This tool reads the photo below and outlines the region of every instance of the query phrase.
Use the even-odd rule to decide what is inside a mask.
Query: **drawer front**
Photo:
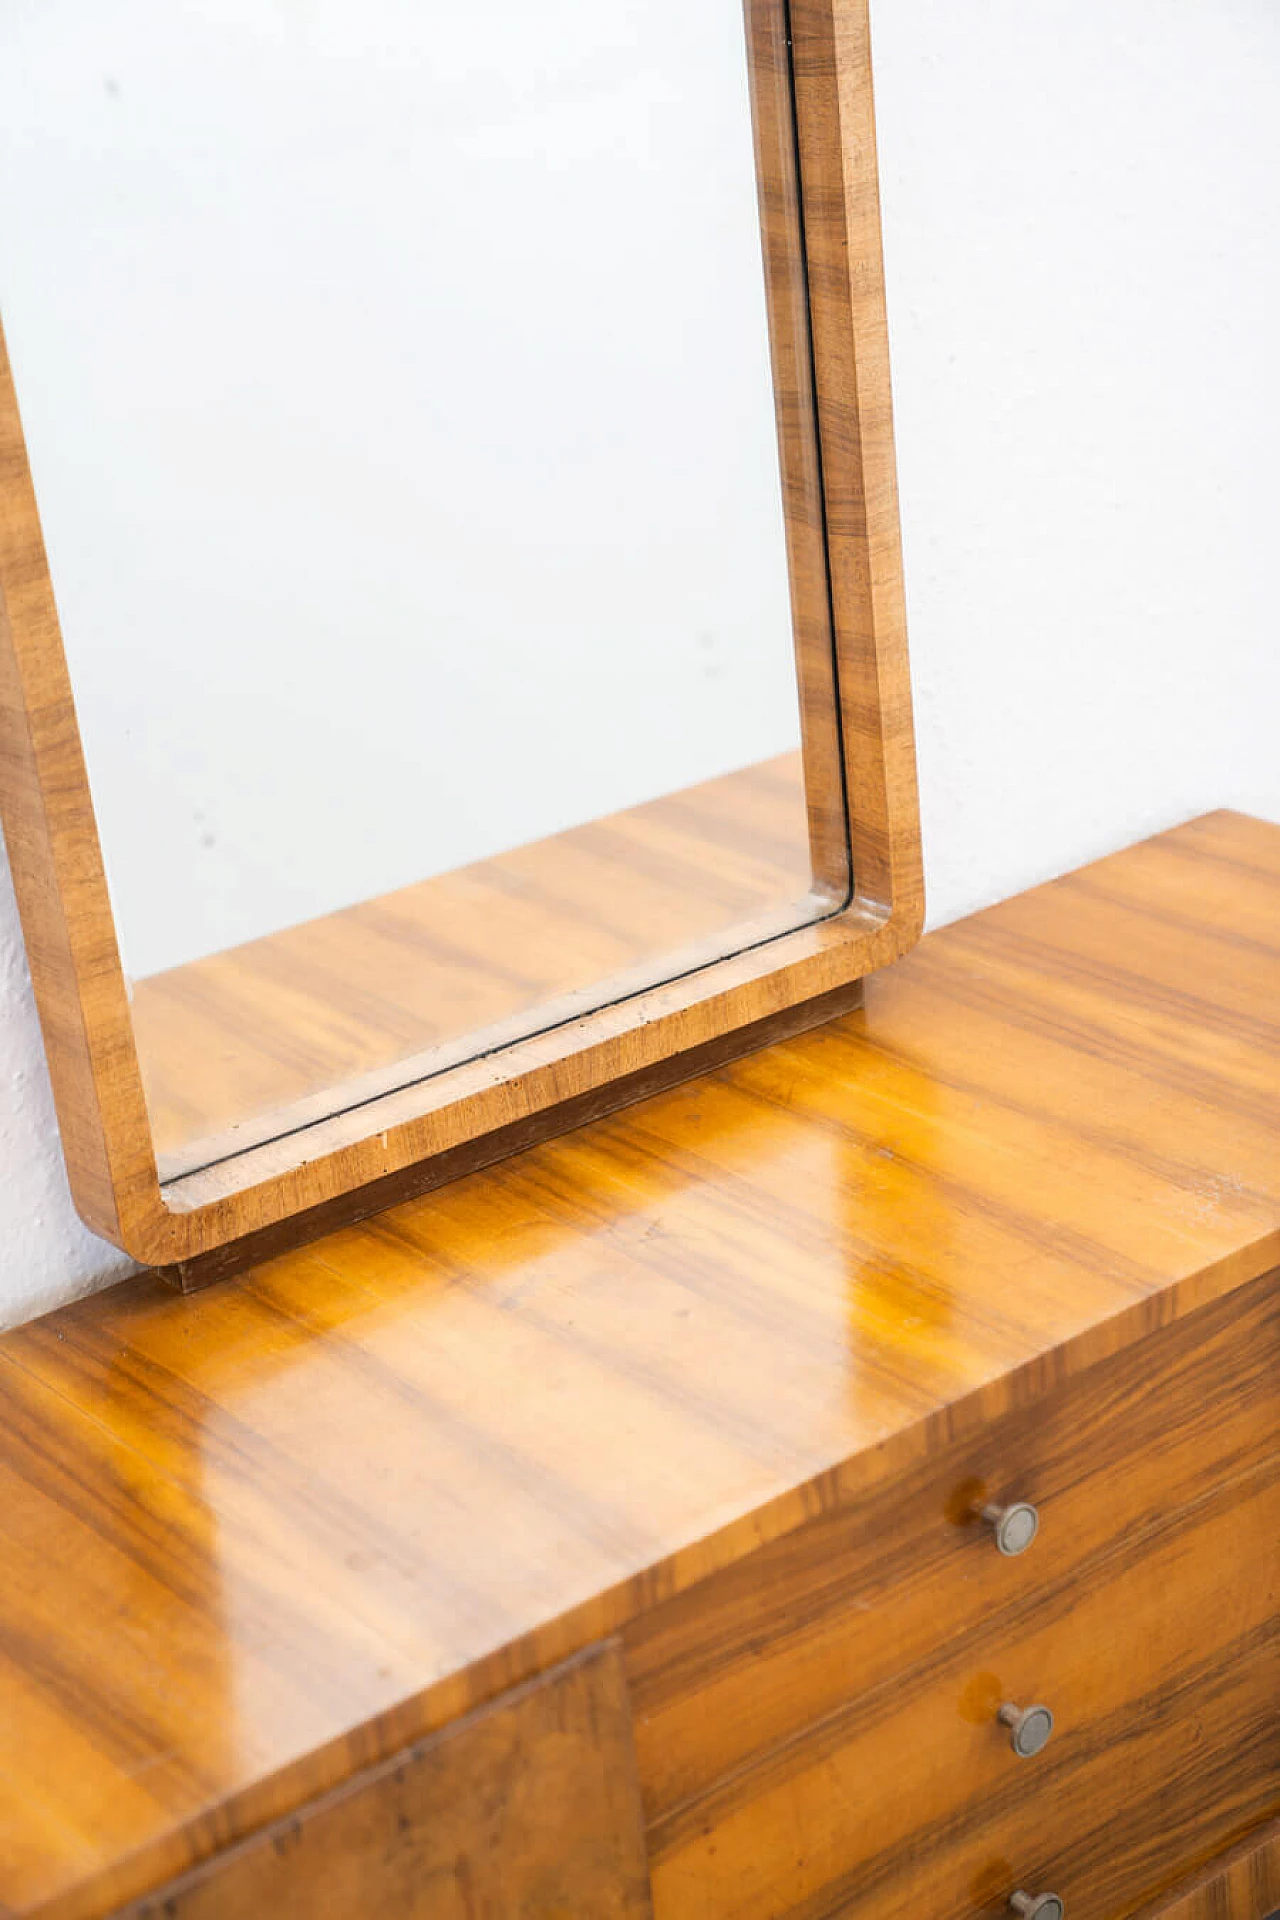
[[[1146,1909],[1139,1920],[1268,1920],[1280,1915],[1280,1822],[1274,1822],[1259,1834],[1252,1835],[1238,1847],[1210,1862],[1197,1876],[1155,1907]]]
[[[1156,1767],[1174,1768],[1189,1726],[1214,1772],[1191,1826],[1213,1852],[1280,1796],[1275,1768],[1275,1617],[1280,1551],[1271,1477],[1280,1466],[1280,1290],[1274,1276],[1133,1347],[1052,1395],[837,1513],[810,1525],[638,1621],[626,1636],[658,1915],[890,1913],[884,1890],[903,1848],[941,1847],[949,1904],[924,1905],[931,1918],[980,1912],[1031,1836],[1050,1837],[1029,1796],[1032,1784],[1081,1782],[1064,1841],[1084,1845],[1095,1778],[1130,1796]],[[1014,1761],[993,1725],[1000,1699],[1045,1698],[1056,1678],[1060,1733],[1038,1761]],[[1035,1500],[1042,1531],[1026,1555],[1005,1560],[971,1512],[985,1498]],[[1260,1767],[1227,1725],[1270,1685],[1270,1760]],[[1010,1830],[1008,1860],[990,1835],[1026,1803],[1029,1826]],[[1191,1864],[1184,1850],[1170,1865],[1175,1878]]]
[[[889,1688],[862,1698],[656,1823],[650,1832],[656,1920],[813,1920],[836,1915],[879,1920],[1001,1914],[1014,1887],[1060,1894],[1071,1920],[1111,1920],[1148,1900],[1280,1807],[1280,1469],[1232,1483],[1128,1565],[1079,1590],[1071,1607],[1034,1611],[1020,1632],[975,1629],[958,1646],[943,1634],[946,1660],[920,1663]],[[1057,1719],[1053,1738],[1035,1758],[1018,1759],[995,1715],[1003,1702],[1048,1704]]]
[[[651,1907],[624,1679],[615,1643],[597,1649],[359,1778],[128,1909],[129,1920],[367,1920],[586,1920],[647,1920]]]

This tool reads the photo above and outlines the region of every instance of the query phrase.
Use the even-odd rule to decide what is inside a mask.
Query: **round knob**
[[[1015,1557],[1026,1551],[1037,1537],[1040,1521],[1038,1511],[1032,1504],[1019,1502],[1005,1506],[990,1503],[980,1509],[980,1517],[993,1529],[995,1542],[999,1552],[1006,1557]]]
[[[1011,1730],[1011,1744],[1013,1752],[1020,1757],[1033,1757],[1045,1747],[1053,1731],[1054,1721],[1051,1711],[1045,1706],[1036,1703],[1022,1710],[1014,1704],[1006,1702],[999,1709],[997,1719]]]
[[[1034,1896],[1018,1891],[1011,1895],[1008,1909],[1023,1916],[1025,1920],[1065,1920],[1065,1904],[1057,1894],[1049,1892]]]

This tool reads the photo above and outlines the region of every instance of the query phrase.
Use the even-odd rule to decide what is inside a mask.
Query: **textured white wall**
[[[1280,608],[1275,589],[1280,500],[1280,234],[1280,8],[1261,0],[872,0],[901,490],[931,915],[935,925],[1190,815],[1226,804],[1280,819]]]
[[[1280,642],[1273,579],[1280,496],[1280,395],[1273,350],[1280,319],[1280,115],[1280,16],[1268,0],[970,0],[873,0],[900,463],[931,914],[935,924],[1213,805],[1230,804],[1280,819]],[[78,1227],[70,1210],[10,895],[0,894],[0,1319],[11,1322],[114,1276],[122,1263]]]

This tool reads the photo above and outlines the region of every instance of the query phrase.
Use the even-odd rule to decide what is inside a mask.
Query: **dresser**
[[[1216,813],[942,931],[868,986],[862,1009],[185,1299],[145,1274],[0,1339],[4,1545],[0,1563],[0,1913],[12,1920],[803,1920],[1155,1920],[1262,1920],[1280,1908],[1280,827]]]

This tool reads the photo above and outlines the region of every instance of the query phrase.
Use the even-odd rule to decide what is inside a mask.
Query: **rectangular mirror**
[[[920,887],[864,7],[735,0],[564,0],[468,15],[413,0],[96,0],[18,0],[0,13],[0,289],[11,369],[0,386],[0,585],[5,613],[0,790],[75,1192],[89,1222],[143,1259],[190,1275],[211,1250],[407,1191],[699,1065],[712,1049],[818,1015],[919,931]]]

